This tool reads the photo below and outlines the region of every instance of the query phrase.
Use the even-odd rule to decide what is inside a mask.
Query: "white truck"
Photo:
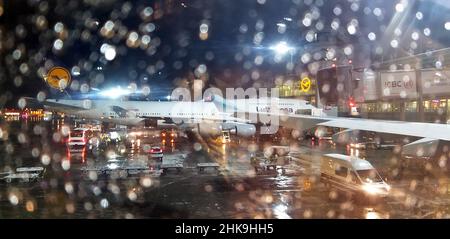
[[[5,172],[0,174],[0,178],[8,183],[15,181],[27,182],[34,181],[41,179],[44,175],[46,170],[42,167],[19,167],[21,168],[16,168],[15,172],[9,171],[11,172]]]

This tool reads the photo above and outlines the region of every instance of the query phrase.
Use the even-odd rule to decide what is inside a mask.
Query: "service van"
[[[385,182],[374,167],[366,160],[357,157],[339,154],[326,154],[322,156],[320,170],[322,182],[339,190],[359,195],[373,198],[374,197],[378,198],[387,196],[390,190],[390,186]]]
[[[43,178],[46,171],[46,169],[42,167],[20,167],[15,170],[15,172],[0,173],[0,175],[7,174],[6,176],[2,177],[0,176],[0,180],[1,179],[9,183],[16,180],[23,182],[37,181]]]
[[[91,130],[87,128],[76,128],[72,130],[71,130],[69,134],[69,136],[67,140],[67,145],[70,149],[72,151],[80,150],[87,145],[90,139],[93,135]]]

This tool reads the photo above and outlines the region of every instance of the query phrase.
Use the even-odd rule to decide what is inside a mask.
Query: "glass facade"
[[[418,108],[417,101],[412,101],[410,102],[405,102],[405,112],[418,112],[419,110]]]
[[[372,113],[389,112],[400,112],[401,107],[401,103],[397,102],[375,102],[373,103],[362,103],[361,106],[361,111],[364,112]]]
[[[447,104],[448,99],[437,99],[435,100],[426,100],[423,102],[424,108],[424,112],[432,112],[445,111]]]
[[[409,119],[416,121],[421,121],[423,116],[423,121],[428,121],[437,122],[436,120],[443,123],[450,123],[450,96],[449,98],[433,99],[434,100],[429,99],[423,100],[423,110],[422,117],[419,109],[419,101],[416,100],[412,101],[390,102],[382,102],[360,103],[361,112],[368,114],[380,114],[386,117],[390,114],[400,114],[400,115],[405,113],[409,115]]]
[[[388,112],[401,112],[401,104],[404,104],[405,108],[405,112],[419,112],[418,105],[418,101],[409,101],[407,102],[384,102],[362,103],[361,106],[361,110],[364,112],[371,112],[375,113]],[[424,112],[436,112],[441,111],[450,110],[450,99],[439,99],[435,100],[424,100],[423,103]]]

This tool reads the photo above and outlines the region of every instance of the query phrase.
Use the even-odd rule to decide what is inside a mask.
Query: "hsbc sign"
[[[406,81],[399,80],[395,80],[393,81],[389,81],[385,82],[385,88],[397,88],[412,89],[414,87],[414,83],[411,81],[410,80],[405,82]]]
[[[384,98],[416,98],[417,96],[416,73],[413,71],[401,71],[397,72],[380,72],[381,84],[381,96]]]

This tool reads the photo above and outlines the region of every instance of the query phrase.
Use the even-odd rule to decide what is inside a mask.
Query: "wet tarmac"
[[[157,144],[162,145],[166,159],[182,162],[184,167],[181,171],[171,170],[158,177],[142,174],[123,177],[113,177],[109,175],[87,175],[79,169],[91,162],[101,161],[103,156],[111,151],[121,151],[120,143],[109,148],[105,151],[93,152],[88,151],[83,154],[68,154],[65,145],[57,134],[61,130],[56,122],[3,122],[1,126],[4,132],[9,132],[8,140],[0,141],[1,169],[23,166],[43,166],[47,168],[47,173],[43,179],[37,182],[25,182],[0,183],[0,218],[436,218],[449,217],[450,196],[447,178],[434,176],[414,168],[399,168],[396,162],[396,154],[392,149],[384,150],[353,150],[343,147],[337,147],[325,141],[313,144],[310,140],[301,141],[290,140],[292,158],[283,170],[256,172],[250,163],[251,154],[263,151],[265,142],[254,139],[235,141],[229,144],[224,144],[208,139],[201,140],[181,138],[163,144],[160,137],[143,140],[137,145],[125,145],[124,156],[131,160],[148,157],[143,148],[147,145]],[[348,154],[357,154],[371,162],[392,187],[390,196],[376,203],[361,202],[326,187],[319,181],[305,173],[295,156],[299,152],[313,154],[322,154],[326,152],[336,152]],[[220,166],[219,170],[209,169],[200,172],[195,165],[207,162],[217,162]],[[159,165],[150,159],[148,164],[156,167]]]

